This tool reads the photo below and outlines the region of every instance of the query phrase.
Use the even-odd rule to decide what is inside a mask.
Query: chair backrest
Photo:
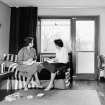
[[[103,64],[105,64],[105,59],[104,55],[99,55],[98,58],[98,67],[99,69],[103,68]]]
[[[102,55],[100,55],[100,61],[101,63],[105,63],[105,57]]]
[[[2,58],[2,60],[6,61],[17,62],[17,55],[13,54],[4,54]],[[6,71],[5,64],[3,61],[0,65],[0,73],[4,73]]]
[[[5,61],[9,61],[16,62],[17,60],[17,55],[13,54],[6,54],[4,58]]]
[[[0,65],[0,74],[3,73],[4,73],[5,65],[6,64],[2,63]]]

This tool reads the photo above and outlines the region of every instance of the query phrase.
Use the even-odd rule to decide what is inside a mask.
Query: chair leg
[[[16,79],[15,82],[15,90],[19,89],[18,88],[19,81]]]
[[[12,90],[12,79],[8,78],[7,81],[7,91]]]
[[[31,86],[31,82],[28,84],[28,88],[29,88],[33,87]]]
[[[100,74],[99,72],[98,79],[100,82]]]
[[[23,77],[23,87],[27,86],[26,85],[25,77]]]
[[[70,75],[70,69],[69,67],[65,73],[65,80],[66,88],[69,88],[71,84],[70,83],[70,78],[71,80]]]
[[[22,83],[21,79],[20,81],[19,79],[19,89],[22,89],[23,88]]]
[[[10,79],[8,77],[7,82],[7,92],[9,90],[10,84]]]

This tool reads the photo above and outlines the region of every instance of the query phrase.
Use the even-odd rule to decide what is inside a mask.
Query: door
[[[74,19],[74,37],[73,35],[74,39],[73,41],[74,45],[73,51],[74,53],[74,62],[75,60],[74,74],[77,80],[78,79],[95,80],[97,77],[97,67],[96,69],[97,60],[96,60],[98,52],[97,48],[98,44],[97,37],[98,39],[98,32],[96,33],[97,29],[98,31],[97,25],[97,21],[96,17],[86,17],[82,18],[79,17],[75,18]]]

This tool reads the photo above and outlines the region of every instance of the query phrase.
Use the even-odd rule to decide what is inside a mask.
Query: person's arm
[[[58,56],[59,50],[56,49],[56,53],[55,51],[56,54],[54,59],[53,57],[53,62],[58,62]]]
[[[36,51],[33,47],[33,53],[34,55],[33,60],[36,61],[37,59]]]
[[[22,64],[29,65],[33,64],[33,59],[31,58],[27,60],[22,62]]]
[[[54,59],[53,57],[53,62],[58,62],[58,60],[56,56]]]
[[[18,53],[18,62],[19,64],[23,64],[23,56],[24,58],[23,47]]]
[[[34,59],[29,59],[25,61],[23,61],[24,66],[25,65],[32,65],[35,61],[32,60]]]

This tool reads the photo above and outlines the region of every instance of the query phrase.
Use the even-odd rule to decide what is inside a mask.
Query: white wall
[[[61,8],[57,7],[59,8],[55,7],[57,8],[53,8],[41,7],[43,8],[39,8],[38,11],[38,15],[41,16],[90,16],[88,15],[92,16],[90,15],[95,16],[100,16],[100,27],[99,31],[100,29],[99,38],[100,36],[99,43],[100,53],[105,55],[105,8],[101,7],[102,8],[96,7],[98,8],[92,7],[94,8]]]
[[[8,53],[9,49],[9,39],[10,25],[10,17],[11,11],[10,7],[7,6],[7,5],[0,3],[0,25],[1,23],[0,32],[0,55],[4,53]]]

